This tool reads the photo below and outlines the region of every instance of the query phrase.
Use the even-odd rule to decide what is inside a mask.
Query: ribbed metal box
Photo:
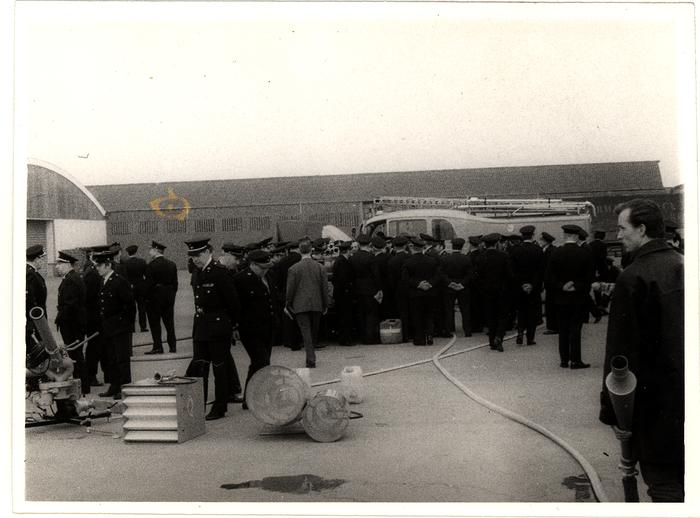
[[[187,383],[159,384],[148,380],[122,386],[123,402],[126,408],[124,412],[123,436],[124,442],[166,442],[175,443],[184,442],[205,433],[204,408],[202,378],[193,378],[195,382]]]

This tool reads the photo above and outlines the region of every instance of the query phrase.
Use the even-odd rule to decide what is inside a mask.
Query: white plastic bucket
[[[363,375],[361,367],[357,366],[346,366],[341,372],[341,377],[340,387],[343,394],[351,404],[357,404],[362,402],[365,396],[363,384]]]

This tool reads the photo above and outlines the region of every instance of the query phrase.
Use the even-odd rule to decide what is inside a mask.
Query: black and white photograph
[[[97,1],[16,1],[7,10],[8,74],[6,219],[10,237],[6,346],[8,422],[8,512],[25,515],[492,516],[700,516],[698,488],[698,291],[696,12],[693,3]]]

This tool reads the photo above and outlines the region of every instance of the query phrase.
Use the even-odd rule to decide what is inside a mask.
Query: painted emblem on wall
[[[166,196],[154,199],[150,201],[150,206],[156,214],[162,217],[182,221],[186,219],[190,210],[191,204],[186,198],[176,195],[173,189],[169,188]]]

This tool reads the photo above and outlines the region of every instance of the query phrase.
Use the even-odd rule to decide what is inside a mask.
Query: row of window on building
[[[136,234],[153,235],[161,233],[184,234],[189,232],[200,233],[258,231],[270,230],[274,222],[281,220],[291,220],[308,219],[312,221],[319,221],[341,227],[355,227],[359,225],[360,219],[358,213],[316,213],[303,216],[299,215],[279,216],[274,217],[266,216],[232,217],[222,218],[218,220],[214,218],[186,219],[181,220],[173,219],[154,219],[138,221],[110,221],[110,234],[115,235],[123,235]]]

